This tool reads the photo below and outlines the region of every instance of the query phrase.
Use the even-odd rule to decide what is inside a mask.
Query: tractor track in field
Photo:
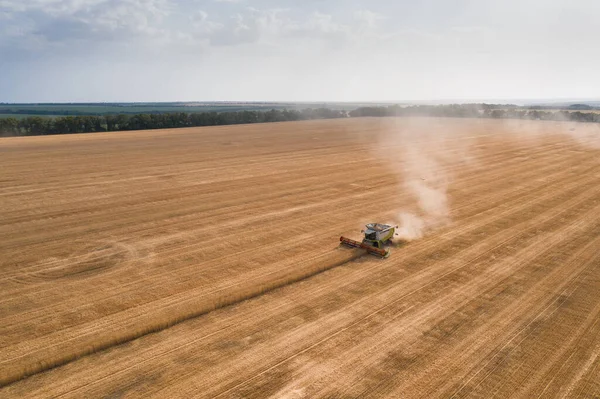
[[[184,322],[201,316],[213,311],[238,304],[261,295],[264,295],[276,290],[309,278],[333,268],[341,266],[366,255],[361,252],[354,251],[354,253],[344,260],[318,267],[306,273],[295,276],[286,280],[271,282],[269,286],[253,291],[241,296],[230,299],[222,299],[218,306],[208,309],[199,309],[161,324],[148,327],[137,333],[123,336],[90,349],[73,354],[69,354],[61,358],[50,360],[47,364],[42,363],[38,367],[29,369],[25,372],[19,371],[20,375],[6,376],[2,375],[0,379],[0,387],[9,385],[22,379],[57,368],[86,356],[118,346],[122,345],[147,335],[159,332]]]
[[[547,197],[539,196],[539,190],[536,194],[531,196],[533,201],[537,201],[539,203],[544,203],[545,199],[554,195],[548,193]],[[571,182],[570,186],[577,187],[590,187],[589,184],[580,184],[577,180],[572,182]],[[504,215],[503,213],[498,213],[494,212],[492,216],[493,218],[497,218]],[[167,327],[160,327],[152,328],[152,327],[148,330],[153,331],[162,329]],[[508,206],[504,214],[507,214],[514,211]],[[199,313],[202,314],[206,313],[207,310],[198,310]],[[524,197],[519,200],[524,204]],[[316,263],[318,262],[309,260],[308,261],[309,264],[311,262]],[[438,245],[438,251],[441,251],[441,249]],[[299,279],[303,279],[302,275],[300,275]],[[299,277],[293,277],[292,280],[294,280]],[[309,272],[309,275],[312,275],[314,273]],[[230,301],[223,302],[229,304]],[[185,297],[185,294],[179,296]],[[591,187],[595,187],[592,183]],[[449,247],[452,243],[449,243],[448,246]],[[302,267],[301,270],[305,270]],[[242,298],[246,298],[243,295]],[[417,253],[415,256],[419,255]],[[327,269],[330,267],[326,267]]]
[[[590,126],[527,121],[512,124],[489,120],[417,119],[405,128],[401,119],[360,119],[132,133],[8,140],[3,157],[6,178],[0,182],[0,218],[7,223],[0,230],[0,360],[0,396],[91,397],[95,396],[292,398],[325,397],[520,397],[594,397],[599,395],[600,299],[593,294],[600,288],[600,159],[591,133],[576,142],[570,136],[584,133]],[[439,175],[447,177],[451,222],[420,239],[391,249],[391,258],[379,261],[352,249],[336,249],[340,234],[355,239],[364,221],[392,222],[399,211],[416,211],[416,198],[403,185],[404,154],[412,148],[439,166]],[[421,125],[425,134],[381,145],[397,127],[404,133]],[[391,200],[373,208],[375,197]]]
[[[564,163],[562,164],[553,164],[551,165],[554,170],[560,170],[560,169]],[[200,233],[207,230],[206,228],[191,230],[195,233]],[[518,193],[520,191],[519,187],[515,188],[511,188],[512,192]],[[173,250],[174,253],[182,249],[181,245]],[[196,243],[192,243],[187,246],[192,248]],[[31,266],[32,269],[37,269],[41,266]],[[472,209],[474,204],[470,203],[468,207]],[[164,257],[167,252],[163,251],[162,253]],[[25,272],[26,270],[20,268],[21,272]],[[496,180],[493,184],[499,184]],[[554,182],[551,184],[556,184],[559,182]],[[462,207],[467,209],[467,205]],[[240,220],[238,219],[237,223],[240,223]],[[190,235],[189,231],[186,235]],[[177,236],[179,237],[182,235],[178,234]],[[569,179],[568,176],[565,181]],[[249,224],[248,221],[244,223]],[[525,178],[527,175],[522,176]],[[545,173],[547,169],[544,169]],[[488,203],[486,206],[490,206]],[[168,240],[166,237],[164,240]],[[505,197],[506,194],[502,196]],[[503,201],[506,202],[506,200]],[[456,208],[459,209],[461,208]]]
[[[562,270],[558,267],[564,259],[559,255],[562,255],[559,249],[545,254],[542,254],[538,261],[542,260],[549,266],[544,269],[550,271],[550,275],[539,275],[539,280],[533,280],[515,279],[515,275],[511,275],[500,281],[494,286],[481,295],[487,297],[489,291],[491,298],[490,306],[497,300],[497,292],[506,296],[506,286],[511,287],[511,291],[518,291],[509,295],[521,298],[525,297],[529,292],[535,292],[537,300],[531,300],[526,302],[532,307],[537,307],[539,302],[543,300],[543,296],[540,291],[534,288],[546,285],[550,282],[554,281],[557,275],[561,274]],[[515,315],[515,311],[518,304],[515,299],[512,304],[498,312],[487,324],[495,323],[509,326],[511,322],[518,326],[520,323]],[[482,350],[485,343],[492,341],[488,338],[487,340],[479,341],[476,346],[468,345],[470,346],[463,345],[455,349],[452,353],[447,355],[450,359],[458,359],[462,356],[475,356],[478,350]],[[587,263],[582,267],[578,267],[576,275],[564,280],[561,287],[569,285],[578,278],[585,271],[589,271],[591,264]],[[427,375],[423,373],[415,376],[412,382],[413,388],[419,384],[426,385]],[[432,387],[427,391],[421,385],[418,389],[432,396],[441,389],[440,386]],[[580,244],[586,237],[582,234],[571,240],[569,245]],[[421,362],[426,362],[432,355],[428,355],[427,348],[423,348],[424,356]],[[527,325],[531,324],[531,320],[535,320],[539,315],[541,311],[535,311],[533,319],[526,320]],[[528,271],[527,267],[522,267],[514,274],[524,274]],[[566,257],[570,265],[577,259],[577,256]],[[460,328],[460,326],[452,324],[451,334],[456,334],[455,328]],[[589,251],[591,246],[585,248],[589,253],[586,257],[593,258],[592,253]],[[469,331],[465,334],[476,335],[478,331]],[[373,394],[377,392],[384,395],[385,391],[377,390],[373,390]],[[560,295],[550,298],[553,304]],[[463,322],[468,321],[462,313],[460,316]],[[526,328],[519,326],[516,331],[521,332]],[[447,375],[449,381],[456,378],[456,376]],[[388,394],[392,394],[399,392],[397,387],[394,392],[388,392]],[[478,316],[471,310],[472,317]],[[445,370],[436,370],[441,373],[445,373]],[[450,315],[447,319],[451,319],[455,315]],[[473,300],[466,307],[472,306]],[[506,327],[506,330],[510,331],[510,327]],[[453,392],[446,392],[449,396]],[[495,353],[501,353],[500,349]],[[547,304],[542,304],[543,308]],[[456,368],[460,365],[456,363]],[[487,326],[483,325],[480,329]],[[446,385],[451,384],[447,381]],[[521,317],[521,314],[516,313]]]
[[[584,187],[594,187],[594,185],[589,185],[585,184],[587,185],[581,185]],[[558,214],[554,216],[554,218],[558,218],[563,216],[559,214],[561,213]],[[503,246],[506,243],[503,243],[498,246],[499,248]],[[595,196],[594,194],[593,196]]]
[[[428,287],[437,283],[464,268],[468,268],[474,264],[476,260],[475,260],[448,272],[434,280],[431,280],[426,284],[404,295],[396,298],[391,302],[387,302],[386,305],[368,314],[363,318],[352,324],[353,327],[356,323],[362,322],[375,315],[380,313],[389,307],[393,306],[397,303],[405,300],[408,296],[413,295],[423,290]],[[317,343],[321,344],[329,339],[350,328],[349,326],[335,332]],[[471,281],[470,285],[474,288],[480,289],[482,285],[475,281]],[[245,383],[254,379],[263,374],[274,367],[271,367],[243,383]],[[304,350],[291,356],[287,359],[285,361],[291,360],[299,355],[299,353],[303,353],[307,350]],[[437,300],[438,304],[446,301],[445,295]],[[504,243],[501,243],[494,248],[498,249],[503,247]],[[400,309],[401,314],[403,314],[409,310]],[[600,207],[597,207],[594,211],[589,214],[594,214]],[[390,322],[394,319],[389,317],[385,319]],[[482,253],[480,257],[486,257],[487,253]],[[539,249],[544,250],[544,245],[541,245]],[[218,394],[220,396],[228,392],[228,391]],[[280,365],[284,362],[281,361],[276,364]],[[558,237],[558,239],[563,239],[566,237]],[[311,349],[317,345],[314,345],[309,348]],[[489,279],[486,275],[484,279]],[[462,291],[460,295],[465,295]],[[447,311],[446,307],[443,311]],[[349,363],[353,363],[350,359]],[[243,384],[239,384],[237,388]],[[513,239],[518,239],[518,236]],[[547,254],[540,253],[546,256]]]

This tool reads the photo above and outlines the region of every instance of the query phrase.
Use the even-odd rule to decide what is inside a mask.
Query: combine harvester
[[[366,225],[366,230],[361,231],[365,236],[362,242],[356,241],[342,236],[340,239],[341,245],[357,248],[365,249],[370,254],[384,258],[388,257],[391,252],[383,247],[386,245],[391,244],[391,241],[398,226],[393,226],[376,223],[371,223]]]

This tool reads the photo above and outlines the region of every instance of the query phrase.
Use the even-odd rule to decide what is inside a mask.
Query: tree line
[[[514,106],[487,104],[453,104],[451,105],[418,105],[405,107],[396,105],[385,107],[362,107],[349,112],[324,108],[299,110],[293,109],[258,111],[254,110],[218,112],[187,113],[183,112],[152,114],[145,113],[132,115],[125,114],[48,117],[34,116],[18,119],[12,117],[0,118],[0,136],[25,136],[136,130],[174,128],[242,124],[356,117],[393,117],[419,116],[475,118],[515,119],[570,121],[600,123],[600,113],[572,111],[528,109]]]
[[[396,105],[387,107],[362,107],[350,112],[348,116],[355,117],[387,117],[392,116],[396,117],[411,116],[448,117],[475,118],[514,119],[523,119],[557,121],[591,122],[600,123],[600,112],[589,112],[554,110],[541,110],[537,108],[524,108],[516,106],[489,104],[453,104],[449,105],[419,105],[404,107]]]
[[[54,117],[56,118],[33,116],[20,119],[11,117],[5,118],[0,118],[0,136],[25,136],[118,131],[174,128],[225,125],[258,123],[340,118],[347,117],[347,112],[322,108],[320,109],[288,110],[248,111],[187,113],[183,112],[154,114],[138,114],[132,115],[122,114],[98,116],[94,115]]]

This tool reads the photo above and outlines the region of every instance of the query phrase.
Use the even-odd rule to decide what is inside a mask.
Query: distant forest
[[[0,136],[24,136],[121,131],[174,128],[226,125],[292,121],[316,119],[326,119],[347,117],[346,111],[323,109],[288,110],[248,111],[188,113],[183,112],[152,114],[145,113],[132,115],[124,114],[97,116],[93,115],[49,117],[33,116],[20,119],[12,117],[0,118]]]
[[[487,104],[453,104],[449,105],[420,105],[404,107],[395,105],[386,107],[362,107],[350,112],[348,116],[355,117],[392,117],[415,116],[472,118],[517,119],[563,121],[590,122],[600,123],[600,109],[592,109],[588,112],[575,111],[571,110],[576,108],[569,108],[569,110],[558,110],[550,108],[532,107],[519,107],[515,105]]]
[[[162,113],[158,114],[152,113],[104,115],[91,115],[50,117],[32,116],[20,119],[13,117],[0,118],[0,136],[26,136],[138,130],[243,124],[355,117],[397,117],[418,116],[441,117],[512,119],[547,120],[600,123],[600,112],[589,112],[558,110],[545,110],[503,105],[477,104],[456,104],[454,105],[430,105],[361,107],[349,112],[325,108],[300,110],[292,109],[273,109],[266,111],[247,110],[241,111],[188,113],[184,112]]]

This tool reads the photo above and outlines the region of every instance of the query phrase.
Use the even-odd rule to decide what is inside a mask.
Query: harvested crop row
[[[600,161],[596,149],[572,141],[570,134],[585,127],[549,123],[448,120],[410,123],[430,129],[412,138],[401,121],[366,119],[207,129],[74,137],[9,141],[7,183],[0,187],[0,198],[7,199],[6,217],[21,234],[0,228],[9,257],[2,262],[0,285],[7,294],[0,299],[3,322],[2,370],[16,382],[4,388],[13,395],[107,396],[133,392],[145,396],[201,395],[226,397],[303,396],[436,396],[443,377],[445,396],[484,392],[525,397],[540,388],[556,394],[562,380],[572,393],[595,393],[594,314],[597,304],[585,294],[595,286]],[[419,198],[405,186],[408,149],[416,149],[446,179],[452,222],[418,240],[394,249],[386,262],[362,257],[351,251],[335,250],[340,233],[357,235],[363,222],[394,220],[400,211],[419,212]],[[561,331],[574,336],[544,368],[539,357],[518,355],[558,345],[555,320],[568,324]],[[508,364],[497,379],[486,364],[489,359],[507,359],[498,349],[511,339],[520,342],[514,368]],[[546,344],[517,335],[533,319],[536,336],[546,336]],[[57,166],[42,172],[43,154]],[[403,134],[403,141],[389,141],[394,128]],[[553,302],[563,291],[571,294],[566,302]],[[557,365],[562,360],[570,363],[568,376]],[[562,304],[539,316],[540,310],[552,303]],[[508,382],[520,378],[522,389]],[[445,130],[438,138],[432,127]],[[425,185],[433,174],[424,172]]]

